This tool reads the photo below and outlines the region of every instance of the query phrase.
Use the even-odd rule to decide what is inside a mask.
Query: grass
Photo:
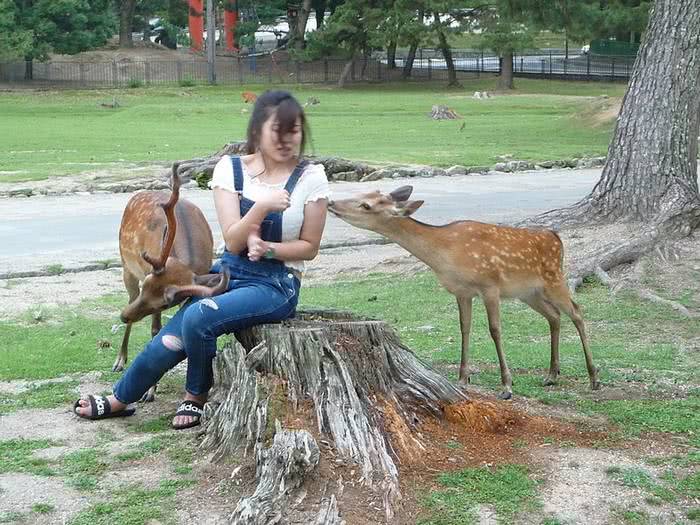
[[[163,523],[173,521],[174,511],[177,503],[175,499],[178,490],[191,486],[195,483],[190,480],[163,480],[158,488],[152,489],[146,489],[138,485],[127,486],[116,490],[109,501],[94,504],[82,511],[71,521],[69,525],[111,525],[115,523],[130,525],[150,523]]]
[[[17,472],[45,476],[52,476],[56,474],[55,470],[51,468],[50,462],[46,459],[32,457],[35,451],[59,445],[57,443],[44,439],[39,440],[17,439],[0,441],[0,473]]]
[[[31,409],[52,408],[68,404],[76,399],[76,388],[78,385],[78,381],[63,381],[35,386],[19,394],[0,394],[0,413],[7,413],[21,409]]]
[[[95,490],[102,475],[107,470],[109,463],[104,460],[104,451],[97,449],[84,449],[65,455],[62,460],[62,467],[61,472],[67,479],[67,484],[81,491]]]
[[[517,79],[515,96],[496,97],[486,102],[470,98],[474,91],[494,89],[494,79],[466,80],[463,89],[447,89],[442,85],[393,84],[369,87],[356,86],[343,90],[320,87],[288,86],[302,100],[315,95],[322,103],[308,109],[314,153],[376,162],[478,165],[493,165],[499,155],[510,154],[530,161],[606,154],[611,126],[597,127],[583,122],[579,116],[588,106],[590,96],[621,96],[625,89],[623,85]],[[243,86],[149,87],[102,91],[9,92],[0,94],[0,137],[0,182],[32,180],[90,171],[125,170],[141,164],[162,163],[211,154],[225,143],[243,138],[250,110],[237,96],[242,90],[263,91],[267,86]],[[461,122],[435,121],[427,117],[432,104],[447,104],[465,117],[466,128],[459,132]],[[122,107],[106,110],[99,105],[107,97],[116,97]],[[60,145],[55,139],[60,131]]]
[[[526,468],[518,465],[505,465],[495,469],[483,468],[475,468],[439,475],[438,480],[445,489],[434,491],[427,496],[424,503],[426,508],[430,511],[430,516],[418,523],[434,525],[464,525],[477,522],[476,508],[479,504],[492,506],[501,520],[509,520],[518,511],[527,506],[535,506],[533,500],[536,496],[536,483],[529,476]]]

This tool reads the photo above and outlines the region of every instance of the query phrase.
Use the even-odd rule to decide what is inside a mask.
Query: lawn
[[[663,305],[641,301],[630,293],[611,294],[604,286],[589,282],[577,294],[588,325],[595,364],[600,367],[603,390],[590,392],[582,352],[572,324],[562,323],[561,380],[557,387],[541,386],[549,360],[547,322],[520,303],[505,302],[502,309],[504,347],[513,373],[515,397],[575,414],[606,419],[608,436],[597,445],[602,450],[635,448],[639,463],[633,466],[613,463],[599,467],[601,475],[616,489],[637,491],[623,507],[610,509],[615,523],[655,523],[648,509],[674,510],[678,523],[691,523],[698,514],[700,451],[700,366],[689,348],[700,336],[700,327]],[[196,434],[179,435],[169,430],[168,407],[175,404],[181,391],[183,376],[170,373],[161,381],[160,400],[152,407],[140,406],[147,418],[126,420],[113,427],[96,426],[95,446],[74,451],[52,460],[35,454],[42,449],[63,446],[67,443],[28,436],[0,442],[0,473],[28,473],[41,478],[59,479],[68,486],[81,490],[90,503],[70,523],[147,523],[155,518],[164,523],[173,521],[172,504],[184,494],[201,491],[212,474],[196,462]],[[20,394],[1,394],[0,409],[10,415],[25,410],[67,406],[75,396],[76,380],[71,374],[100,371],[102,381],[113,381],[119,376],[108,371],[123,334],[109,331],[115,315],[126,296],[111,295],[66,309],[43,309],[0,323],[0,381],[23,379],[31,381],[59,378],[57,382],[37,384]],[[302,307],[350,309],[359,315],[386,320],[397,332],[405,344],[447,376],[455,380],[459,355],[459,333],[455,300],[439,286],[432,272],[403,277],[374,274],[330,284],[304,287]],[[521,522],[553,525],[561,522],[545,512],[547,477],[525,462],[476,467],[435,474],[432,487],[419,490],[420,524],[477,524],[480,506],[492,508],[502,523]],[[472,334],[472,387],[494,396],[501,389],[497,361],[481,303],[476,302]],[[107,482],[120,472],[148,468],[170,472],[155,485],[126,484],[115,487]],[[128,451],[111,451],[107,445],[116,441],[108,429],[124,428],[137,442]],[[37,513],[54,513],[52,501],[36,503],[31,510],[13,517],[30,522]],[[147,322],[137,324],[131,348],[139,348],[148,338]],[[459,443],[444,444],[459,454]],[[512,446],[529,447],[525,441]],[[574,445],[561,442],[563,449]]]
[[[534,161],[606,154],[612,124],[595,125],[584,117],[596,95],[622,96],[625,86],[620,84],[546,81],[518,79],[513,94],[485,100],[473,100],[472,93],[494,88],[493,78],[465,81],[462,89],[447,89],[441,84],[357,86],[342,90],[329,87],[288,86],[302,102],[314,95],[321,103],[307,108],[312,131],[311,153],[377,162],[416,163],[439,165],[492,165],[501,154]],[[111,171],[126,171],[140,165],[210,155],[227,142],[243,139],[250,109],[240,98],[242,90],[263,91],[266,86],[236,86],[155,87],[115,90],[4,92],[0,94],[0,182],[39,180],[54,176]],[[435,121],[428,118],[432,104],[447,104],[465,118],[461,121]],[[117,109],[103,107],[101,103],[111,103],[115,97],[120,105]]]

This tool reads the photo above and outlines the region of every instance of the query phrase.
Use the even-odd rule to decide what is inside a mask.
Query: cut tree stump
[[[356,318],[345,312],[323,311],[298,312],[296,319],[277,324],[261,325],[242,332],[219,352],[215,364],[215,387],[205,412],[203,448],[212,452],[214,459],[247,457],[255,461],[257,487],[252,495],[241,499],[230,518],[233,524],[263,524],[284,522],[293,493],[308,489],[299,499],[307,499],[306,523],[343,524],[343,486],[359,486],[374,498],[385,520],[391,523],[397,502],[401,499],[399,466],[424,459],[425,449],[418,427],[421,422],[453,417],[467,400],[466,396],[445,378],[420,361],[384,322]],[[336,488],[314,491],[312,486],[324,464],[329,468],[344,465],[343,476],[334,471]]]
[[[433,105],[431,111],[430,115],[432,119],[439,120],[448,120],[461,119],[462,117],[450,108],[444,105]]]

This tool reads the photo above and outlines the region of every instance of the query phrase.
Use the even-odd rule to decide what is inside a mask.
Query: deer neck
[[[437,227],[418,222],[411,218],[401,217],[403,218],[396,218],[387,224],[378,232],[395,242],[425,263],[432,267],[437,266],[439,262],[444,260],[444,255],[440,245],[445,241],[439,237],[439,231]]]

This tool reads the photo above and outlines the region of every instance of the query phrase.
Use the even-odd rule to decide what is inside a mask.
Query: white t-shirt
[[[290,197],[290,207],[283,212],[282,229],[282,242],[298,240],[304,218],[304,207],[307,203],[323,199],[329,199],[331,194],[324,166],[320,164],[307,164]],[[230,156],[224,154],[214,168],[212,179],[209,183],[210,188],[221,188],[234,193],[240,193],[235,190],[233,166]],[[245,163],[241,161],[243,176],[243,187],[242,196],[252,201],[256,201],[267,192],[272,189],[284,189],[286,181],[276,184],[270,184],[260,181],[256,178],[251,178]],[[304,261],[284,261],[287,266],[303,272],[304,268]]]

